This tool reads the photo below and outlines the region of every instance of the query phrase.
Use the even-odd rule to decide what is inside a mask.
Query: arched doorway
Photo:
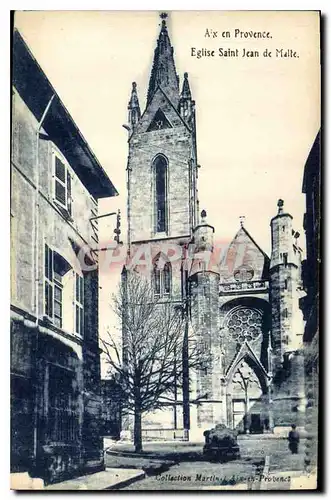
[[[269,397],[270,362],[269,357],[270,323],[270,306],[265,300],[255,297],[239,297],[224,303],[220,311],[221,315],[221,336],[223,359],[223,368],[225,375],[223,382],[226,405],[226,415],[227,425],[243,433],[260,433],[270,429],[272,425],[272,416],[270,408]]]
[[[227,392],[227,413],[229,427],[235,429],[240,433],[246,433],[257,434],[262,433],[269,428],[268,397],[268,390],[266,380],[261,368],[253,358],[246,354],[232,369],[228,379]]]

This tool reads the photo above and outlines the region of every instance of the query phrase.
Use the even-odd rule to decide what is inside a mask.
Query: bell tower
[[[128,106],[128,123],[124,126],[128,132],[127,191],[127,210],[128,232],[127,239],[130,256],[144,252],[147,247],[152,258],[151,279],[155,297],[171,302],[176,308],[181,308],[187,319],[187,302],[188,276],[182,259],[194,234],[194,230],[198,223],[198,203],[197,180],[198,175],[196,133],[195,103],[193,99],[189,82],[188,73],[185,73],[181,85],[177,74],[174,57],[174,50],[171,44],[167,23],[167,14],[162,13],[159,33],[154,54],[147,93],[145,109],[139,105],[139,89],[134,81]],[[188,367],[181,380],[176,383],[169,397],[170,404],[167,410],[163,409],[162,415],[151,416],[155,427],[164,427],[172,428],[175,434],[189,428],[189,406]],[[167,252],[170,247],[176,249],[177,257],[170,262],[170,256]],[[168,257],[168,261],[162,269],[158,269],[158,263]],[[185,325],[185,336],[188,331],[188,321]]]
[[[167,14],[163,13],[161,17],[161,25],[153,60],[146,100],[146,107],[141,115],[137,85],[133,83],[128,109],[129,113],[127,129],[129,150],[127,167],[128,211],[128,241],[129,247],[142,241],[190,238],[197,223],[197,178],[198,172],[196,146],[195,103],[192,97],[187,73],[185,72],[181,91],[174,61],[174,50],[171,43],[166,22]]]

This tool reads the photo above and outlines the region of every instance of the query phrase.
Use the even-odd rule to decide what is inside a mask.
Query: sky
[[[317,12],[282,11],[272,12],[172,11],[167,22],[181,86],[184,72],[188,72],[191,89],[196,106],[198,162],[201,166],[198,181],[200,207],[207,211],[209,223],[215,226],[215,239],[229,243],[239,228],[239,216],[245,216],[245,227],[264,251],[270,255],[270,220],[277,212],[277,199],[282,198],[285,202],[284,208],[293,215],[294,228],[301,233],[300,245],[304,247],[302,223],[305,202],[302,187],[304,165],[320,125],[319,25]],[[157,11],[32,11],[16,13],[15,24],[115,186],[119,192],[119,197],[99,201],[99,214],[121,209],[125,242],[127,133],[122,125],[127,123],[127,108],[132,82],[137,82],[140,107],[144,110],[152,60],[161,21]],[[101,307],[106,311],[110,295],[119,279],[116,274],[100,278]],[[218,47],[243,50],[259,50],[260,57],[218,58]],[[106,218],[99,221],[101,243],[113,238],[114,218]],[[244,32],[255,31],[271,32],[271,39],[234,38],[234,29]],[[291,49],[300,57],[292,58],[275,58],[276,48]],[[216,51],[216,57],[192,57],[192,48]],[[207,30],[219,32],[215,38],[205,36]],[[265,48],[272,52],[273,57],[262,57]],[[111,327],[111,319],[103,322],[104,328]],[[223,31],[229,31],[231,38],[222,38]]]

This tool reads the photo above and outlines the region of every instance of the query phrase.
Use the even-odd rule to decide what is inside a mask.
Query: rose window
[[[246,308],[241,308],[236,310],[231,313],[227,323],[228,330],[234,339],[239,343],[246,341],[251,341],[257,338],[262,332],[262,313],[258,310]]]

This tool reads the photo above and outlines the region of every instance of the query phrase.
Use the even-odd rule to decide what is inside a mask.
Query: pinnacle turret
[[[181,95],[180,96],[179,107],[179,111],[182,117],[190,127],[194,126],[194,119],[195,103],[192,99],[192,97],[188,77],[188,73],[185,71]]]
[[[137,87],[136,82],[132,82],[132,87],[131,96],[128,105],[128,122],[131,128],[134,129],[134,128],[140,119],[141,115],[141,114],[137,92]]]
[[[188,74],[186,71],[184,74],[184,78],[181,95],[181,99],[192,99],[190,87],[188,79]]]

